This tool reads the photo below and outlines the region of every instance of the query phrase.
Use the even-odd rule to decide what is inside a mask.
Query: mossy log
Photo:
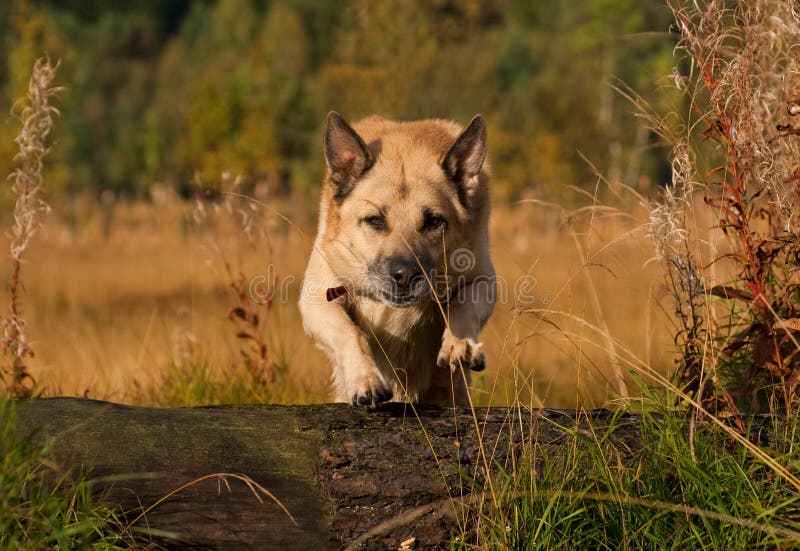
[[[339,404],[300,406],[256,405],[162,409],[134,407],[78,398],[48,398],[20,402],[16,412],[20,429],[51,440],[55,461],[94,480],[99,499],[124,511],[128,521],[136,519],[137,533],[169,548],[252,549],[397,549],[403,541],[413,537],[415,550],[443,546],[463,531],[467,494],[480,492],[487,479],[485,468],[508,467],[520,459],[523,448],[556,450],[575,443],[568,435],[585,429],[597,434],[613,424],[612,445],[626,455],[637,448],[638,417],[600,410],[578,414],[574,411],[479,408],[476,412],[392,403],[371,411]],[[252,485],[237,477],[197,479],[219,473],[243,475]],[[255,497],[258,484],[275,497],[274,501],[262,493],[263,504]]]

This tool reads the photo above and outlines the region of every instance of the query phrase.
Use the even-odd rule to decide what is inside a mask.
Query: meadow
[[[43,395],[85,396],[134,404],[195,404],[225,400],[305,403],[329,400],[327,361],[304,333],[296,303],[316,224],[316,201],[309,197],[258,200],[229,196],[207,203],[206,208],[220,212],[198,221],[198,204],[165,192],[154,201],[102,203],[83,199],[59,204],[49,216],[22,270],[25,283],[24,306],[36,355],[29,365]],[[476,377],[474,399],[482,405],[504,405],[520,400],[536,407],[598,407],[616,396],[612,372],[616,361],[604,342],[581,341],[582,320],[606,326],[619,342],[668,377],[675,350],[667,335],[669,304],[659,305],[660,273],[643,225],[644,210],[633,196],[626,198],[633,215],[605,217],[580,212],[570,219],[556,206],[525,202],[495,207],[491,231],[493,257],[502,285],[497,309],[483,333],[490,369]],[[258,382],[243,367],[237,329],[226,314],[238,303],[222,261],[227,257],[249,282],[276,276],[280,288],[261,328],[277,376],[273,382]],[[258,229],[250,240],[240,221],[247,210]],[[233,395],[223,382],[240,378]]]

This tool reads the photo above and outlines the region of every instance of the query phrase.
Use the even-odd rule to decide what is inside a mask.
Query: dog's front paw
[[[371,373],[359,377],[352,381],[350,387],[350,401],[353,406],[365,406],[374,408],[378,404],[389,401],[393,395],[393,391],[385,381],[376,373]]]
[[[441,368],[449,368],[453,371],[461,367],[469,370],[478,372],[484,370],[486,366],[485,356],[482,348],[482,344],[470,338],[462,339],[457,338],[447,331],[443,340],[442,346],[438,354],[437,365]]]

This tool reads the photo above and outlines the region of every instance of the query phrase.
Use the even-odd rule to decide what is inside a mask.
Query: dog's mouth
[[[387,290],[381,293],[381,300],[390,306],[397,308],[402,308],[410,306],[416,302],[419,298],[421,293],[404,293],[398,294]]]
[[[427,287],[424,279],[421,275],[407,285],[400,286],[390,282],[384,282],[377,294],[384,303],[395,308],[402,308],[411,306],[419,302]]]
[[[405,308],[420,303],[429,287],[428,282],[430,277],[426,274],[419,273],[410,277],[398,278],[388,270],[382,270],[379,274],[377,270],[373,270],[368,279],[368,285],[360,288],[360,293],[393,308]]]

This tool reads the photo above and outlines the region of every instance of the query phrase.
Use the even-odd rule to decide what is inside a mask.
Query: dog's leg
[[[308,271],[317,275],[310,281],[308,276],[303,288],[299,305],[305,330],[328,356],[333,365],[333,380],[337,401],[360,405],[374,406],[393,398],[391,387],[377,367],[371,353],[367,336],[352,320],[345,310],[343,305],[336,301],[329,302],[325,295],[326,289],[334,284],[334,280],[324,267],[312,260],[315,271]]]
[[[337,401],[360,405],[372,406],[390,400],[393,394],[390,386],[378,369],[372,356],[367,338],[363,331],[354,324],[341,305],[336,303],[325,304],[309,302],[301,299],[301,308],[305,330],[314,339],[316,344],[326,353],[333,365],[333,378]]]
[[[449,303],[447,308],[448,322],[443,334],[442,342],[437,361],[438,366],[442,368],[450,368],[453,372],[462,369],[469,371],[482,371],[485,367],[485,357],[482,347],[482,343],[478,343],[478,335],[486,321],[493,311],[496,293],[494,276],[472,283],[463,288]]]

